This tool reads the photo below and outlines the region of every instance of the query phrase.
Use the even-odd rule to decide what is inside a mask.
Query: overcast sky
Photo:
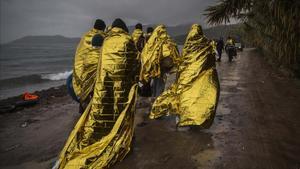
[[[78,37],[92,26],[95,19],[97,18],[101,18],[110,24],[114,18],[120,17],[126,21],[127,25],[133,25],[139,22],[146,24],[155,24],[162,23],[168,25],[176,25],[186,23],[199,23],[204,24],[203,10],[208,6],[214,4],[217,0],[0,0],[0,10],[1,14],[0,19],[0,26],[1,44],[27,35],[56,35],[58,34],[70,37]]]

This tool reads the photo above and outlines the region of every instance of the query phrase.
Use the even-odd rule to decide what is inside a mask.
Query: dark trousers
[[[217,49],[218,57],[219,60],[221,60],[222,53],[222,49]]]
[[[152,79],[152,87],[151,85],[152,89],[152,97],[157,97],[163,92],[165,87],[165,83],[162,77],[158,77],[160,78],[156,78]]]

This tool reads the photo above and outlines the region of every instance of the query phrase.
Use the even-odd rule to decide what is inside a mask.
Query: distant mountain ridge
[[[18,39],[4,45],[30,45],[35,44],[33,45],[44,44],[53,44],[66,43],[75,44],[79,43],[80,39],[79,37],[77,38],[73,38],[65,37],[61,35],[52,35],[54,36],[48,35],[45,35],[41,36],[26,36],[22,38]],[[212,39],[217,39],[220,37],[224,37],[225,40],[228,35],[235,36],[237,36],[237,31],[240,25],[238,24],[234,24],[236,25],[224,25],[208,28],[203,30],[205,35],[209,38]],[[183,44],[187,35],[188,32],[192,24],[181,24],[183,25],[173,26],[168,26],[167,29],[169,35],[173,37],[175,41],[179,44]],[[155,28],[155,25],[144,25],[143,28],[145,33],[147,28],[148,27],[150,26]],[[129,30],[131,33],[134,29],[134,26],[129,26]]]
[[[242,37],[240,37],[239,29],[241,25],[239,24],[234,24],[232,25],[222,25],[209,28],[203,29],[203,32],[206,37],[210,39],[218,39],[222,36],[225,41],[227,37],[230,36],[234,37],[235,40],[240,41],[242,40]],[[185,33],[180,35],[174,36],[173,37],[175,41],[179,44],[184,44],[186,37],[188,32]],[[188,29],[190,29],[189,27]]]
[[[55,36],[47,35],[49,36],[42,35],[44,36],[26,36],[22,38],[15,40],[9,43],[8,44],[8,45],[25,44],[44,44],[61,43],[78,43],[80,40],[80,38],[70,38],[59,35],[53,35]]]
[[[172,26],[166,26],[168,33],[171,36],[176,36],[184,34],[186,34],[189,30],[192,24],[180,24],[182,25]],[[154,28],[158,25],[152,24],[148,25],[143,25],[143,29],[145,33],[147,31],[145,30],[149,27],[153,27]],[[133,26],[129,26],[128,28],[131,33],[133,31],[135,27]]]

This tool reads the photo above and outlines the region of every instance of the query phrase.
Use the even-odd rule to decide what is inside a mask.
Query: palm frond
[[[221,0],[217,5],[208,7],[205,11],[205,14],[203,14],[207,17],[209,25],[210,24],[219,24],[223,22],[227,23],[228,22],[229,22],[231,17],[242,17],[243,14],[244,16],[243,12],[247,12],[251,7],[252,3],[252,0]]]

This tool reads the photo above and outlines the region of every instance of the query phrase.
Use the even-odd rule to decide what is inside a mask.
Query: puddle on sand
[[[230,95],[234,94],[234,93],[222,90],[220,91],[220,95]]]
[[[212,140],[212,145],[208,144],[206,145],[207,147],[202,150],[191,157],[193,161],[197,164],[197,169],[210,169],[215,167],[215,166],[222,157],[222,152],[219,146],[223,145],[222,138],[224,134],[230,132],[230,122],[225,118],[229,116],[231,112],[230,108],[226,107],[226,105],[219,104],[216,115],[214,120],[214,124],[212,125],[210,129],[206,130],[207,132],[212,134],[213,135]]]
[[[225,118],[219,119],[217,115],[214,121],[214,125],[209,129],[213,134],[226,133],[230,131],[230,122],[229,122],[225,120],[223,119]],[[218,140],[214,140],[214,142],[218,142]]]
[[[229,80],[236,81],[240,80],[240,77],[236,76],[225,76],[227,77],[222,77],[221,81],[222,80]]]
[[[247,89],[244,87],[238,87],[236,88],[240,91],[245,91]]]
[[[215,117],[214,121],[215,125],[212,126],[210,130],[214,133],[219,133],[229,131],[229,123],[227,119],[226,121],[226,117],[227,117],[231,114],[231,110],[228,105],[224,104],[219,104],[217,108],[216,116]]]
[[[229,71],[227,77],[238,77],[238,71],[236,70],[232,70],[230,73]]]
[[[135,128],[136,126],[146,120],[144,119],[146,118],[148,113],[149,113],[149,108],[147,107],[145,108],[141,108],[137,109],[137,110],[135,117],[134,124]]]
[[[231,113],[231,112],[230,108],[227,108],[229,107],[222,104],[219,104],[217,108],[217,112],[216,115],[226,115]]]
[[[224,80],[222,81],[221,82],[221,86],[237,86],[238,82],[239,81],[228,80]]]
[[[211,149],[207,149],[198,153],[198,154],[192,156],[192,158],[198,165],[197,169],[198,168],[201,169],[205,168],[209,168],[213,166],[214,162],[221,156],[221,154],[217,149],[213,149],[213,148]]]

